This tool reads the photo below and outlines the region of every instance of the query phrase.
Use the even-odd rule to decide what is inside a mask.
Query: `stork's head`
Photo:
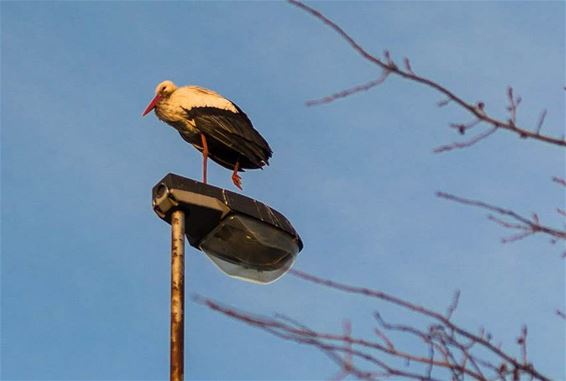
[[[141,116],[144,116],[156,107],[161,99],[169,97],[177,88],[175,84],[171,80],[166,80],[157,85],[155,92],[155,96],[149,104]]]

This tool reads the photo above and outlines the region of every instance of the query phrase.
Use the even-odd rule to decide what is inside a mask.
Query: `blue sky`
[[[377,70],[355,54],[339,37],[312,17],[283,2],[1,2],[1,160],[2,164],[1,377],[6,380],[155,380],[168,378],[169,286],[169,227],[151,211],[150,188],[168,172],[200,179],[201,156],[154,116],[140,117],[158,82],[168,78],[179,84],[196,84],[213,89],[239,103],[275,151],[270,168],[243,174],[245,194],[262,200],[287,215],[300,233],[306,246],[296,262],[296,268],[340,281],[377,288],[444,312],[455,289],[463,291],[455,322],[473,330],[485,327],[512,353],[522,324],[528,324],[530,360],[553,379],[564,379],[565,325],[553,312],[565,308],[563,249],[538,236],[503,246],[498,240],[508,233],[487,221],[483,212],[434,198],[434,191],[441,190],[511,208],[526,214],[536,211],[551,226],[563,223],[553,210],[564,204],[563,191],[549,179],[564,174],[563,150],[501,132],[473,148],[437,155],[432,148],[458,139],[446,125],[470,119],[457,107],[436,108],[441,97],[428,89],[394,78],[372,91],[320,107],[306,108],[303,102],[379,76]],[[506,86],[512,85],[523,97],[518,120],[533,127],[542,108],[549,110],[544,131],[557,135],[564,133],[564,2],[319,2],[314,5],[336,21],[372,53],[389,49],[395,59],[410,56],[414,71],[441,82],[468,100],[483,100],[490,111],[503,118]],[[336,373],[335,365],[317,350],[284,342],[187,301],[186,364],[187,380],[320,380]],[[186,293],[198,293],[256,313],[281,312],[317,329],[340,332],[343,318],[352,319],[354,336],[371,335],[375,308],[393,320],[414,323],[411,317],[389,306],[346,296],[288,277],[266,287],[226,278],[200,253],[190,249],[186,261]],[[212,163],[209,168],[209,182],[232,190],[229,172]]]

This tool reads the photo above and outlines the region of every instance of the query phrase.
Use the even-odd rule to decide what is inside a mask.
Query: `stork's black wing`
[[[268,161],[272,154],[272,151],[265,139],[254,128],[251,122],[246,115],[236,106],[238,112],[234,112],[214,107],[196,107],[186,110],[188,118],[194,120],[197,129],[204,134],[207,138],[211,138],[241,155],[259,168],[268,163]]]

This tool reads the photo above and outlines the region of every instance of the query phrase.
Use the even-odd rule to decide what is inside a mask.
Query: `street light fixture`
[[[190,245],[204,252],[219,268],[229,276],[256,283],[267,284],[275,281],[285,274],[291,267],[298,253],[303,247],[301,239],[289,221],[281,214],[263,203],[236,193],[173,174],[168,174],[153,187],[153,208],[160,218],[170,223],[173,210],[185,211],[185,231]]]
[[[152,188],[152,204],[154,210],[160,218],[171,224],[171,286],[170,381],[182,381],[184,377],[184,272],[185,234],[191,246],[203,251],[223,272],[230,276],[248,281],[263,284],[273,282],[285,274],[291,267],[298,253],[303,247],[301,239],[288,220],[280,213],[259,201],[219,188],[173,174],[168,174]]]

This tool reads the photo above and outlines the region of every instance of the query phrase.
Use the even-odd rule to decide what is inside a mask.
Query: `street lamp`
[[[301,239],[289,221],[280,213],[259,201],[219,188],[173,174],[168,174],[153,187],[152,194],[153,209],[160,218],[171,224],[171,302],[170,381],[182,381],[184,370],[184,242],[185,234],[190,245],[204,252],[220,270],[232,277],[256,283],[265,284],[273,282],[281,277],[291,268],[297,255],[303,246]]]
[[[183,210],[186,215],[185,230],[189,243],[194,247],[204,252],[220,270],[233,277],[256,283],[266,284],[275,281],[287,272],[294,262],[296,256],[303,246],[301,239],[288,220],[280,213],[259,201],[216,187],[172,174],[167,174],[153,189],[153,207],[158,216],[170,224],[173,210]]]

